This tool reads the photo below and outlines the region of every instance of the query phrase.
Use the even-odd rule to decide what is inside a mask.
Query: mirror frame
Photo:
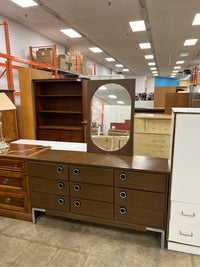
[[[96,153],[110,154],[119,155],[132,156],[133,154],[133,136],[134,120],[134,116],[135,94],[135,79],[114,79],[110,80],[92,80],[88,81],[88,87],[87,108],[87,152]],[[127,143],[121,149],[113,151],[107,151],[100,148],[93,142],[91,135],[91,100],[95,92],[100,86],[108,84],[112,84],[111,83],[117,84],[122,86],[129,92],[131,99],[131,112],[130,121],[131,119],[130,126],[130,135]]]

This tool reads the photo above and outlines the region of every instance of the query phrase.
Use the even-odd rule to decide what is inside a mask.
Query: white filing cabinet
[[[200,255],[200,108],[173,108],[173,121],[172,150],[170,162],[171,166],[171,190],[169,210],[168,244],[168,249],[173,250],[196,254]]]

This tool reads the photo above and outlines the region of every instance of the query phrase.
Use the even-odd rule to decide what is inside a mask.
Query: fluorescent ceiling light
[[[171,75],[170,77],[175,77],[175,75]]]
[[[118,104],[124,104],[124,101],[117,101]]]
[[[145,59],[153,59],[155,57],[152,55],[145,55]]]
[[[151,48],[151,44],[149,43],[139,43],[140,48],[143,49],[150,49]]]
[[[144,20],[139,20],[141,21],[133,21],[129,22],[129,24],[133,32],[144,31],[146,30],[146,26],[145,25]]]
[[[158,74],[153,74],[154,76],[158,76]]]
[[[185,39],[184,46],[190,46],[195,45],[198,40],[199,39],[187,39],[186,41]]]
[[[152,71],[152,73],[157,74],[159,72],[155,71]]]
[[[200,13],[196,14],[194,19],[192,25],[200,25],[200,14],[198,14]]]
[[[149,62],[148,65],[151,66],[155,66],[157,64],[154,62]]]
[[[178,70],[173,70],[173,73],[178,73]]]
[[[24,8],[26,7],[37,6],[38,5],[35,1],[31,0],[11,0],[11,1]]]
[[[153,67],[149,69],[153,70],[157,70],[157,68],[155,67]]]
[[[105,60],[110,61],[108,62],[115,61],[115,59],[110,57],[111,58],[105,58]]]
[[[182,53],[181,52],[180,57],[185,57],[189,55],[189,53]]]
[[[100,90],[107,90],[106,86],[103,85],[98,88]]]
[[[121,64],[117,64],[114,66],[119,67],[125,67]]]
[[[112,98],[113,99],[118,97],[115,95],[108,95],[109,98]]]
[[[104,51],[97,47],[91,47],[89,48],[92,52],[96,53],[100,53]]]
[[[123,69],[124,72],[128,72],[130,70],[128,69]]]
[[[183,64],[185,62],[183,61],[177,61],[176,64]]]
[[[81,37],[83,36],[79,34],[79,33],[72,29],[62,29],[64,30],[59,30],[66,35],[71,38],[76,38]]]
[[[181,69],[181,66],[175,66],[174,69]]]

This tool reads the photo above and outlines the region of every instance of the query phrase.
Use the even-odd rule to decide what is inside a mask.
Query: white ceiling
[[[21,8],[9,0],[0,0],[1,14],[10,18],[22,24],[55,41],[68,47],[76,48],[93,60],[102,64],[116,71],[120,69],[115,67],[115,63],[120,63],[131,70],[131,74],[144,75],[151,75],[150,68],[147,63],[152,60],[145,60],[144,55],[150,54],[154,53],[159,73],[159,76],[169,76],[173,69],[177,60],[185,60],[180,71],[193,67],[200,62],[200,40],[199,40],[195,46],[183,46],[185,39],[200,38],[200,26],[191,26],[196,13],[200,13],[200,0],[194,0],[191,1],[185,0],[110,0],[35,0],[40,5],[29,8]],[[128,21],[139,20],[145,19],[148,31],[138,32],[132,32]],[[65,28],[72,28],[82,34],[83,38],[70,39],[59,31]],[[148,42],[152,41],[152,49],[142,50],[138,47],[140,42]],[[104,52],[96,55],[87,48],[98,45]],[[114,57],[117,61],[113,63],[104,60],[109,56]],[[189,56],[181,58],[179,53],[189,52]]]

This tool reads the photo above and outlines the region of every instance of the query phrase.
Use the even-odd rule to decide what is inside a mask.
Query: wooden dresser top
[[[155,158],[140,156],[124,156],[105,154],[101,154],[85,152],[66,151],[54,150],[47,150],[32,156],[30,160],[39,161],[67,164],[74,164],[89,165],[95,167],[115,168],[136,170],[152,172],[165,173],[169,173],[168,163],[168,159],[159,158]]]
[[[50,149],[50,147],[47,147],[39,145],[34,145],[16,144],[10,144],[10,148],[6,151],[6,150],[1,152],[3,153],[0,153],[0,158],[6,157],[7,158],[28,158],[41,152],[42,151],[44,151]]]

